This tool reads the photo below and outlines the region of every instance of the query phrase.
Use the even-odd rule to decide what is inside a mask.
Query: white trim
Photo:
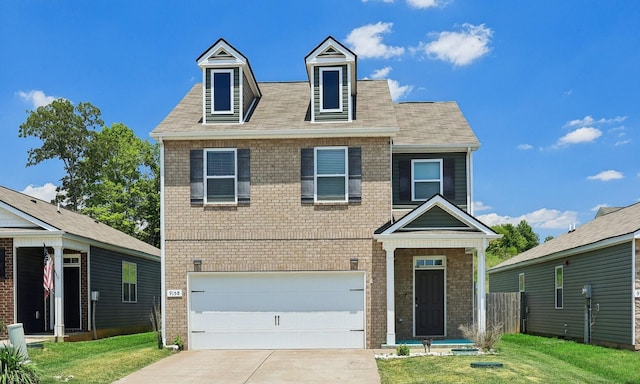
[[[396,345],[395,322],[395,267],[394,263],[395,259],[395,248],[384,243],[383,244],[383,248],[386,253],[386,324],[387,328],[386,341],[386,345]]]
[[[343,75],[343,68],[340,66],[333,66],[331,67],[319,67],[319,111],[324,113],[325,112],[343,112],[343,91],[342,93],[343,81],[342,79]],[[338,73],[338,108],[325,108],[323,103],[324,97],[324,85],[323,76],[324,72],[335,72],[336,70]]]
[[[392,137],[399,131],[399,127],[375,127],[359,128],[353,127],[345,128],[344,122],[336,122],[337,127],[328,127],[326,123],[308,124],[315,126],[311,128],[304,128],[302,127],[290,129],[263,130],[251,129],[240,130],[232,127],[238,127],[237,123],[219,124],[215,126],[221,126],[225,125],[230,127],[230,129],[222,130],[206,130],[190,132],[169,132],[150,135],[158,141],[165,140],[197,140],[220,139],[267,139],[330,138],[355,137]]]
[[[210,68],[210,92],[211,96],[210,113],[213,115],[226,115],[233,114],[235,110],[234,93],[234,86],[235,82],[234,69],[226,69]],[[230,109],[226,110],[218,110],[214,109],[215,101],[215,73],[225,73],[229,74],[230,78],[229,90],[230,102]]]
[[[560,266],[556,266],[554,269],[554,297],[555,309],[563,309],[564,299],[564,274],[563,267],[561,264]],[[562,289],[562,305],[558,306],[558,289]],[[562,285],[558,287],[558,269],[562,270],[561,271],[562,279]]]
[[[348,147],[344,146],[331,146],[327,147],[314,147],[314,203],[348,202],[349,192],[348,188],[349,174],[348,164],[349,160],[348,155]],[[318,161],[318,151],[322,151],[325,150],[342,150],[344,154],[344,174],[323,174],[319,175],[317,167]],[[344,199],[340,200],[322,200],[318,199],[318,194],[317,190],[318,180],[319,176],[320,178],[327,177],[344,177]]]
[[[204,151],[203,162],[204,162],[203,166],[204,196],[203,195],[205,205],[237,204],[238,200],[238,173],[237,148],[205,148]],[[208,152],[233,152],[234,158],[234,172],[233,176],[234,184],[234,197],[233,201],[224,201],[216,202],[208,201],[208,185],[207,181],[210,179],[229,179],[233,178],[229,175],[217,176],[207,176],[207,167],[208,161],[207,156]]]
[[[238,75],[238,91],[239,95],[238,116],[238,123],[241,124],[244,122],[244,115],[243,110],[244,106],[243,99],[244,101],[244,96],[243,87],[244,89],[243,80],[243,73],[245,73],[241,70],[238,70],[239,74]],[[233,88],[233,82],[232,84],[232,90]],[[232,99],[233,97],[233,91],[232,93]]]
[[[412,333],[413,337],[428,336],[434,336],[438,337],[447,335],[447,279],[446,256],[441,255],[439,256],[413,256],[412,272],[413,282],[412,281],[413,292],[413,299],[414,303],[412,317],[413,315],[413,326]],[[416,279],[415,281],[416,271],[421,271],[424,270],[442,270],[444,275],[443,284],[443,298],[444,302],[443,323],[443,335],[418,335],[416,332],[416,307],[415,303],[416,297]],[[416,268],[416,262],[421,259],[426,260],[442,260],[442,265],[436,265],[423,268]]]
[[[429,198],[417,198],[415,194],[415,183],[439,183],[439,188],[438,193],[443,194],[443,159],[411,159],[411,201],[425,201]],[[420,179],[416,180],[415,173],[415,165],[423,163],[439,163],[439,179]]]
[[[160,257],[161,279],[161,290],[160,294],[161,306],[161,313],[162,319],[167,319],[166,314],[167,299],[166,298],[166,260],[165,229],[165,175],[165,159],[164,161],[165,151],[164,143],[160,137]],[[167,345],[166,338],[166,322],[163,322],[162,327],[161,334],[163,345]]]
[[[473,203],[473,164],[472,157],[473,153],[471,147],[468,147],[465,159],[466,161],[466,169],[467,173],[466,177],[467,199],[467,211],[471,216],[475,215]]]
[[[634,238],[632,241],[631,264],[632,266],[631,270],[632,276],[631,283],[632,281],[631,294],[631,307],[632,311],[631,316],[632,332],[631,345],[636,345],[636,328],[637,324],[636,317],[636,300],[640,300],[635,297],[636,283],[636,275],[637,271],[636,264],[636,240],[640,235],[640,230],[634,234]]]
[[[457,143],[449,143],[440,145],[434,144],[430,145],[414,144],[393,144],[393,153],[431,153],[435,152],[442,153],[461,152],[465,152],[468,150],[474,151],[478,149],[480,145],[470,146],[469,144]]]

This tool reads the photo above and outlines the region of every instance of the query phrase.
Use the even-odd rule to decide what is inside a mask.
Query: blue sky
[[[304,56],[330,34],[358,54],[358,78],[388,78],[395,101],[457,101],[482,145],[474,155],[474,188],[475,214],[488,225],[527,220],[541,236],[556,235],[591,220],[600,206],[626,206],[640,201],[640,22],[640,4],[636,1],[440,0],[218,1],[20,1],[0,0],[0,143],[0,185],[46,198],[63,174],[61,162],[51,160],[26,169],[27,149],[41,145],[36,139],[18,138],[18,126],[26,120],[26,111],[60,97],[76,102],[89,102],[101,109],[106,125],[122,121],[144,139],[201,76],[194,60],[221,36],[248,57],[258,81],[306,81]]]

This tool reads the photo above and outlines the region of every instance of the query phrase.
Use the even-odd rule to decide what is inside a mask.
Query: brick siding
[[[13,238],[0,238],[0,248],[5,248],[5,278],[0,280],[0,322],[4,324],[5,328],[0,333],[0,339],[3,339],[7,337],[6,325],[14,323],[14,276],[13,253]]]

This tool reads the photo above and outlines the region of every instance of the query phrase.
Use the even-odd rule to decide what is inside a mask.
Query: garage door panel
[[[194,274],[189,276],[190,292],[190,307],[189,318],[191,334],[190,347],[196,349],[218,348],[233,349],[258,348],[272,349],[299,348],[364,348],[365,311],[364,271],[350,272],[291,272]]]

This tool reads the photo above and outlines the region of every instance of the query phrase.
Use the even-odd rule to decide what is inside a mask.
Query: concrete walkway
[[[251,384],[300,383],[312,384],[317,383],[379,384],[380,380],[374,356],[374,350],[253,350],[244,351],[198,350],[196,351],[183,351],[159,361],[115,382],[115,384],[151,383],[155,384],[170,383],[200,383]]]

